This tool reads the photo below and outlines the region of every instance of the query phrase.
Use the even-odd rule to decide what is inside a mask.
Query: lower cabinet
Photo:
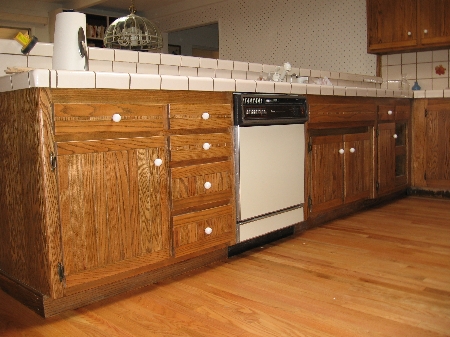
[[[410,113],[410,103],[403,105],[380,106],[378,111],[377,142],[377,175],[376,186],[377,196],[381,196],[390,193],[407,188],[409,181],[409,161]]]
[[[222,118],[231,112],[231,105],[201,104],[192,104],[188,105],[171,105],[169,113],[170,118],[169,123],[173,134],[169,137],[170,152],[171,217],[173,229],[173,251],[175,257],[199,254],[203,251],[216,247],[225,247],[235,243],[236,230],[233,153],[233,144],[231,134],[231,116],[227,119]],[[180,130],[184,130],[182,134],[176,134]]]
[[[70,293],[87,283],[91,283],[112,275],[164,260],[170,257],[167,174],[168,158],[166,147],[166,137],[157,137],[88,141],[66,142],[57,143],[57,170],[62,243],[65,284],[65,292]]]
[[[413,163],[412,186],[414,188],[435,191],[450,191],[450,99],[437,99],[418,99],[414,101],[413,122],[412,130],[413,136],[413,152],[412,159]]]
[[[155,90],[63,89],[32,88],[0,94],[1,135],[5,151],[0,152],[0,187],[9,193],[0,193],[0,207],[2,214],[0,244],[0,288],[43,316],[50,316],[65,310],[72,309],[148,284],[227,257],[227,246],[235,242],[235,209],[233,148],[231,135],[232,115],[232,94],[224,92],[190,92]]]
[[[349,133],[319,136],[310,136],[310,174],[309,181],[310,187],[309,210],[312,215],[358,200],[370,198],[373,181],[371,173],[372,169],[372,133],[368,130],[364,132]],[[333,133],[348,132],[348,130],[333,130]]]

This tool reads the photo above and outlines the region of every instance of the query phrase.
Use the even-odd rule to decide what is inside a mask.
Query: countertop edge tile
[[[0,79],[0,92],[4,92],[11,91],[13,90],[12,85],[12,76],[8,75],[4,76],[1,76]]]
[[[29,72],[29,79],[30,87],[50,87],[50,70],[46,69],[36,69]]]
[[[189,90],[188,76],[165,75],[161,75],[161,89],[164,90]]]
[[[160,90],[161,88],[161,76],[152,74],[147,74],[133,73],[131,74],[130,75],[130,89],[153,89]]]

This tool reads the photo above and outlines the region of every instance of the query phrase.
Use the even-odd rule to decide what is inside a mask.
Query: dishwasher
[[[237,243],[263,236],[303,221],[304,189],[305,135],[305,123],[308,119],[307,98],[299,95],[291,95],[248,93],[233,93],[234,110],[235,162],[237,227],[236,234]]]

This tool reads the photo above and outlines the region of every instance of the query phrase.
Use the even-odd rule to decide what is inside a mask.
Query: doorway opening
[[[174,54],[188,56],[192,56],[219,59],[219,33],[218,22],[207,25],[189,28],[168,33],[169,52]]]

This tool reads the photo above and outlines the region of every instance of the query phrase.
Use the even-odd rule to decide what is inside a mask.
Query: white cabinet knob
[[[208,227],[206,228],[205,229],[205,234],[210,235],[212,232],[212,228]]]
[[[162,159],[158,158],[154,160],[155,167],[156,166],[161,166],[163,162]]]
[[[356,151],[355,148],[350,148],[349,152],[350,151],[352,153],[354,153]]]
[[[408,36],[411,36],[412,34],[409,30],[407,33]]]
[[[427,34],[428,32],[428,30],[426,29],[424,29],[424,34]]]
[[[344,154],[344,149],[339,149],[339,153],[342,154]]]
[[[387,115],[392,115],[393,113],[392,109],[391,111],[390,109],[387,113],[389,114]]]
[[[205,182],[204,187],[206,189],[210,189],[212,186],[213,185],[209,182]]]
[[[209,143],[204,143],[203,146],[204,151],[205,150],[209,150],[211,146],[211,144]]]
[[[117,114],[113,114],[112,119],[114,122],[120,122],[122,117],[121,116],[120,114],[116,113]]]
[[[397,134],[394,134],[393,137],[395,139],[399,138],[398,137]]]
[[[209,119],[210,115],[208,112],[204,112],[202,115],[202,119],[206,120]]]

